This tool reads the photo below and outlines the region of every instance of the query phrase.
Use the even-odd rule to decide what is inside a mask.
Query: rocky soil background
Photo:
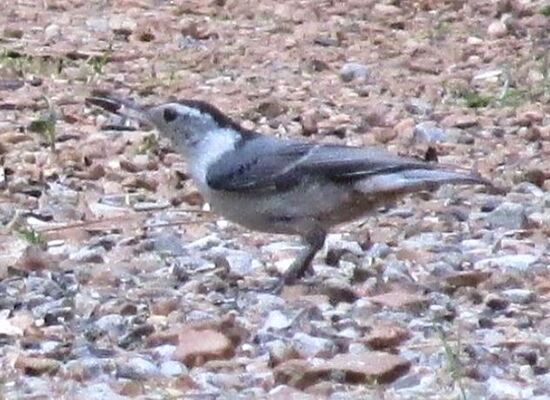
[[[0,23],[0,396],[6,399],[249,399],[550,399],[550,106],[550,2],[516,0],[414,1],[325,0],[101,1],[4,1]],[[173,97],[207,99],[250,128],[276,135],[358,145],[381,145],[396,153],[429,158],[475,170],[505,190],[494,193],[480,187],[445,187],[436,192],[414,195],[370,218],[342,227],[331,235],[324,251],[316,258],[314,283],[287,287],[280,296],[266,291],[301,247],[293,238],[249,232],[210,213],[188,178],[184,160],[150,130],[86,107],[83,100],[94,89],[108,90],[152,104]]]

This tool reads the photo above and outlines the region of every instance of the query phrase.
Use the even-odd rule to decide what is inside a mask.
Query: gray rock
[[[327,400],[353,400],[367,398],[368,400],[369,396],[364,392],[353,392],[355,391],[348,392],[341,390],[333,392]],[[344,378],[342,374],[338,377],[338,374],[334,374],[337,375],[334,379],[337,380]],[[298,398],[301,400],[309,400],[313,398]],[[315,399],[319,397],[313,397]]]
[[[434,304],[429,307],[429,311],[433,319],[438,321],[451,318],[455,315],[455,311],[451,310],[444,306]]]
[[[453,302],[453,300],[447,295],[443,293],[437,292],[432,292],[427,295],[429,299],[429,303],[433,305],[434,304],[439,305],[444,307],[448,307],[452,306]]]
[[[358,342],[353,342],[349,344],[348,353],[351,354],[361,354],[365,352],[369,351],[369,347],[366,344]]]
[[[387,213],[387,217],[396,217],[404,219],[410,218],[414,216],[415,214],[415,209],[408,207],[399,207],[395,208],[391,208]]]
[[[493,80],[498,79],[499,76],[503,74],[504,71],[501,69],[490,69],[492,70],[488,70],[479,72],[475,75],[474,76],[472,80],[475,81]]]
[[[266,293],[256,293],[251,292],[247,293],[243,293],[238,299],[238,306],[252,310],[260,314],[266,313],[271,311],[275,309],[279,309],[285,306],[285,301],[280,297],[272,294]]]
[[[36,307],[46,303],[51,299],[41,294],[39,294],[29,293],[26,298],[25,300],[29,309],[33,309]]]
[[[2,385],[2,399],[30,399],[51,398],[51,380],[46,377],[39,377],[25,376],[18,380],[18,384],[14,388],[15,390],[9,394],[9,385]]]
[[[109,26],[111,30],[120,30],[133,31],[137,28],[138,24],[136,20],[127,16],[123,14],[121,15],[114,15],[109,18]]]
[[[100,304],[100,301],[92,297],[86,293],[76,293],[74,297],[74,312],[81,317],[85,318],[89,318],[95,310]]]
[[[125,320],[123,316],[116,314],[109,314],[102,317],[95,322],[95,325],[100,331],[105,332],[112,336],[118,336],[122,334],[124,330]]]
[[[451,143],[471,145],[475,143],[475,137],[470,133],[460,128],[449,127],[446,131],[448,139],[447,141]]]
[[[369,299],[363,298],[359,298],[353,305],[353,309],[351,310],[350,317],[354,319],[358,325],[362,326],[364,325],[364,321],[368,321],[377,310],[380,307]]]
[[[227,372],[228,373],[223,372],[219,372],[211,375],[210,382],[212,384],[220,390],[225,391],[230,388],[239,387],[243,386],[243,380],[248,379],[248,374],[244,373],[239,374],[235,374]]]
[[[537,256],[529,254],[516,254],[512,255],[506,255],[498,257],[489,258],[485,259],[479,261],[474,264],[475,269],[484,269],[494,267],[498,267],[504,270],[508,270],[510,272],[516,271],[517,272],[523,272],[527,271],[530,266],[538,260]]]
[[[286,341],[280,339],[276,339],[265,343],[265,347],[269,353],[270,360],[274,363],[278,364],[292,358],[296,357],[296,351],[291,344]]]
[[[480,239],[466,239],[461,242],[461,248],[467,251],[474,250],[480,250],[486,248],[487,248],[487,244],[484,240]]]
[[[261,263],[258,261],[253,259],[248,252],[224,248],[225,247],[219,247],[212,249],[212,252],[218,260],[222,260],[227,266],[231,274],[241,277],[244,277],[250,275],[254,269],[260,267]]]
[[[341,79],[345,82],[350,82],[357,79],[367,80],[370,74],[369,68],[362,64],[358,63],[352,63],[347,63],[342,66],[340,70],[340,75]]]
[[[188,373],[187,367],[183,364],[179,362],[170,360],[169,361],[163,362],[160,367],[160,372],[162,375],[170,377],[175,376],[183,375]]]
[[[385,243],[374,243],[368,250],[366,254],[367,257],[378,258],[382,259],[389,255],[391,252],[391,248]]]
[[[171,360],[176,349],[176,346],[171,344],[166,344],[155,347],[153,351],[154,351],[155,358],[161,360],[166,361]]]
[[[46,314],[58,311],[63,310],[65,301],[63,298],[58,300],[45,302],[37,306],[32,308],[33,315],[37,318],[44,318]]]
[[[239,391],[239,395],[243,398],[249,399],[247,398],[254,399],[267,398],[267,396],[265,390],[261,387],[248,387],[244,389]],[[538,400],[540,399],[535,399]]]
[[[207,321],[213,318],[213,316],[210,312],[199,310],[193,310],[186,314],[186,321],[189,322]]]
[[[91,17],[86,20],[86,26],[90,31],[95,32],[107,32],[109,28],[109,22],[106,18],[102,17]]]
[[[432,121],[426,121],[418,124],[414,127],[413,134],[413,141],[416,143],[427,143],[442,142],[447,139],[447,135],[444,129],[438,127],[436,123]]]
[[[455,272],[455,268],[447,262],[442,260],[427,264],[425,268],[432,276],[437,277],[445,277],[450,275]]]
[[[537,212],[530,214],[528,218],[529,222],[535,226],[539,226],[548,229],[550,229],[550,210],[549,212],[539,213]]]
[[[421,375],[412,373],[404,376],[398,379],[392,384],[392,388],[397,391],[402,392],[406,392],[411,391],[411,392],[419,386],[421,382]]]
[[[154,233],[151,239],[153,240],[155,250],[171,256],[182,256],[186,254],[185,250],[184,241],[181,236],[181,234],[171,229],[166,229],[161,231]]]
[[[187,250],[207,250],[217,246],[223,245],[222,241],[217,234],[209,234],[211,235],[204,236],[186,245]]]
[[[421,248],[430,249],[443,242],[443,236],[441,232],[422,232],[406,239],[401,241],[401,246],[415,249],[416,248]]]
[[[357,340],[361,335],[361,333],[355,328],[350,326],[350,327],[343,329],[338,332],[338,336],[344,338],[348,339]]]
[[[502,203],[495,209],[487,215],[486,219],[492,227],[497,228],[499,227],[509,229],[522,229],[526,226],[527,218],[524,205],[508,202]]]
[[[397,282],[406,281],[410,282],[414,281],[409,272],[406,262],[399,260],[390,260],[385,262],[383,272],[383,280],[386,282]]]
[[[315,397],[306,393],[297,391],[289,386],[290,385],[279,384],[269,391],[268,396],[261,396],[267,398],[271,398],[275,399],[280,398],[280,399],[291,398],[297,400],[311,400],[315,399]]]
[[[209,393],[214,393],[213,397],[215,398],[219,397],[220,391],[218,387],[217,388],[213,382],[214,380],[215,382],[217,373],[207,371],[203,369],[193,368],[190,374],[194,383],[203,391]]]
[[[537,380],[539,383],[539,385],[547,390],[550,388],[550,372],[546,372],[548,373],[542,374],[537,376]],[[538,399],[538,397],[534,397],[530,400]],[[543,398],[546,399],[548,399],[548,397]]]
[[[302,332],[298,332],[292,337],[293,346],[302,358],[321,357],[327,357],[333,355],[336,350],[335,344],[330,340],[312,336]]]
[[[12,325],[10,321],[6,317],[10,310],[4,310],[0,315],[0,337],[4,338],[23,336],[24,331],[20,327]]]
[[[523,399],[532,398],[533,394],[533,389],[519,384],[515,382],[497,378],[493,376],[490,376],[486,383],[490,397],[494,396],[494,398],[503,399]]]
[[[207,47],[200,43],[202,42],[190,36],[186,35],[187,36],[180,37],[177,42],[180,49],[183,50],[193,49],[193,50],[206,48]]]
[[[263,331],[272,330],[278,330],[285,329],[291,326],[293,320],[285,315],[284,313],[278,310],[272,310],[268,315],[264,324],[262,328]]]
[[[176,262],[173,268],[173,274],[180,277],[185,275],[186,273],[193,272],[193,273],[204,272],[215,269],[215,264],[198,256],[182,256],[175,258]]]
[[[2,166],[2,168],[0,168],[0,189],[5,189],[6,185],[6,179],[5,170]]]
[[[536,185],[530,182],[521,182],[512,188],[512,191],[515,192],[519,193],[526,194],[537,197],[543,197],[545,192],[542,189]]]
[[[57,299],[63,296],[64,293],[60,286],[54,281],[51,279],[30,276],[25,280],[25,284],[27,291],[32,292],[39,293],[52,298]]]
[[[160,373],[159,369],[156,365],[149,361],[143,358],[139,357],[133,357],[126,361],[122,361],[118,363],[116,373],[117,377],[137,380],[140,379],[147,379],[157,377]]]
[[[123,396],[118,394],[106,383],[99,383],[95,384],[92,384],[80,390],[74,395],[67,397],[77,400],[122,400],[129,399],[129,397]]]
[[[278,254],[288,252],[295,252],[303,247],[297,242],[283,241],[277,241],[279,242],[274,242],[266,244],[267,245],[262,246],[262,250],[270,254]]]
[[[49,42],[60,37],[61,35],[61,29],[59,25],[55,24],[49,24],[44,30],[44,38],[46,42]]]
[[[502,292],[502,295],[508,300],[513,303],[520,304],[526,304],[530,303],[535,300],[536,296],[534,292],[530,290],[526,289],[509,289]]]
[[[57,341],[47,340],[40,342],[40,351],[44,353],[47,353],[52,352],[60,348],[61,347],[61,343]]]
[[[103,374],[107,374],[114,370],[115,366],[112,360],[113,359],[89,357],[85,356],[78,359],[69,361],[64,367],[69,374],[77,376],[81,379],[87,380],[91,380],[99,377]]]
[[[361,256],[364,252],[359,243],[355,241],[346,240],[340,238],[340,235],[329,235],[327,238],[325,248],[327,253],[331,250],[342,250],[350,253],[356,255]]]
[[[457,246],[458,251],[454,252],[449,251],[449,252],[441,254],[441,258],[443,262],[451,266],[456,269],[460,269],[463,263],[467,261],[463,251],[462,246]],[[484,248],[487,248],[487,243]]]
[[[494,39],[499,38],[506,36],[508,32],[508,28],[504,22],[500,20],[495,20],[489,25],[487,29],[487,33],[489,37]]]
[[[85,263],[103,263],[104,261],[103,257],[105,253],[105,249],[101,247],[90,248],[85,247],[73,253],[69,257],[69,259],[76,262]]]
[[[481,211],[485,213],[494,211],[502,202],[502,200],[500,197],[492,196],[488,196],[484,198],[483,202],[480,207]]]
[[[424,116],[430,116],[433,112],[433,106],[428,101],[418,98],[411,98],[405,105],[405,109],[412,114]]]

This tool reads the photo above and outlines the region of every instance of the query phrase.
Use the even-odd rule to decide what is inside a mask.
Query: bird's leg
[[[311,270],[311,262],[318,251],[323,247],[326,236],[326,231],[320,228],[316,228],[303,237],[304,241],[306,242],[307,246],[298,256],[284,274],[282,280],[282,284],[291,284],[303,277],[308,270]]]

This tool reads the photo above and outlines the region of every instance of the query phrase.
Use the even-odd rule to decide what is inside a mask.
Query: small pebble
[[[340,72],[340,76],[343,82],[350,82],[354,80],[363,80],[363,81],[368,79],[370,74],[368,67],[362,64],[356,63],[346,63],[341,67]]]
[[[496,21],[493,21],[489,26],[487,30],[488,36],[494,39],[495,38],[501,38],[507,35],[508,31],[506,24],[499,20]]]

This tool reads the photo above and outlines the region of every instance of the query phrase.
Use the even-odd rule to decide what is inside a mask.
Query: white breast
[[[206,183],[206,177],[209,166],[221,157],[226,151],[234,150],[236,141],[239,139],[238,135],[235,131],[228,129],[209,131],[197,145],[193,149],[189,149],[187,162],[191,176],[203,196],[209,199],[210,190]]]

